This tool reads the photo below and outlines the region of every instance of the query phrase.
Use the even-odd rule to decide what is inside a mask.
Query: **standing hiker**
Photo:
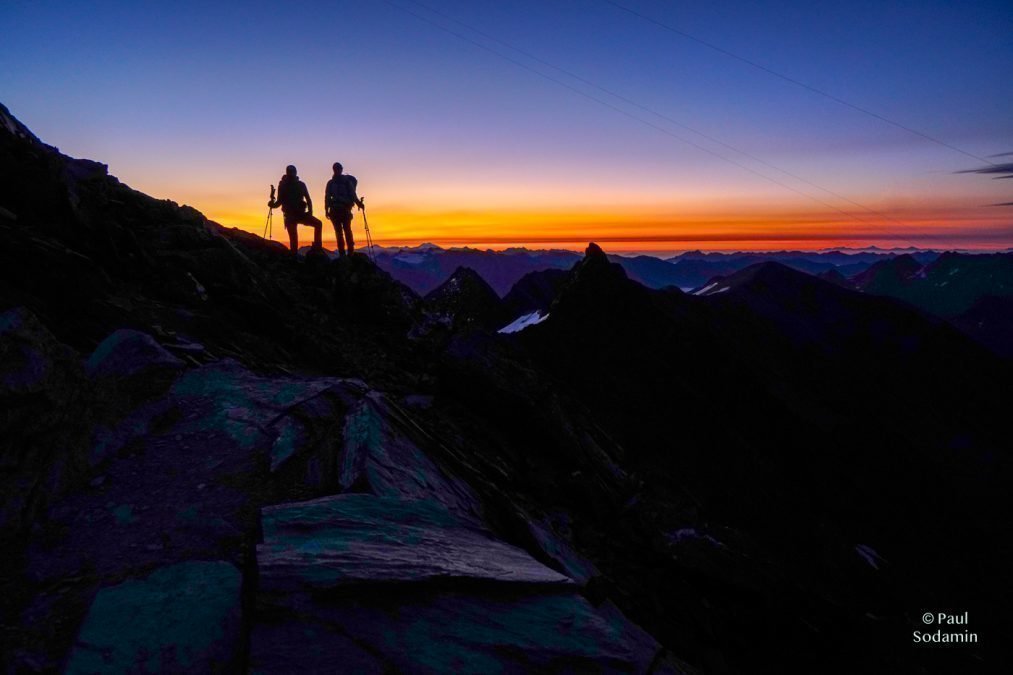
[[[353,217],[352,206],[363,208],[363,202],[356,194],[357,180],[354,176],[343,174],[343,165],[337,162],[333,166],[333,177],[327,183],[325,194],[325,215],[331,220],[335,231],[339,256],[346,256],[346,243],[348,256],[354,253],[354,242],[351,227]]]
[[[286,172],[279,182],[277,200],[269,202],[269,208],[281,207],[284,215],[284,225],[289,234],[290,244],[293,255],[297,254],[298,248],[297,226],[301,224],[314,227],[314,236],[313,249],[322,249],[322,221],[313,216],[312,201],[305,183],[298,179],[296,166],[290,165],[286,167]]]

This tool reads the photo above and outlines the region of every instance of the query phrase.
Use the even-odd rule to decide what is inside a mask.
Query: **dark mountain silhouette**
[[[1013,295],[1013,253],[981,254],[965,254],[948,252],[924,266],[906,256],[895,260],[892,265],[885,263],[878,270],[876,266],[853,279],[857,288],[869,293],[902,299],[935,315],[950,318],[967,311],[978,301],[989,296],[1004,297]]]
[[[1006,312],[1008,298],[1013,298],[1013,253],[981,254],[965,254],[946,252],[934,260],[923,265],[908,255],[874,265],[851,280],[853,286],[867,293],[895,298],[902,300],[932,315],[950,320],[953,325],[1002,356],[1009,357],[1009,322]]]
[[[731,271],[701,296],[644,287],[594,244],[556,271],[526,270],[503,301],[479,269],[446,269],[424,299],[361,254],[336,261],[317,254],[293,259],[281,245],[210,222],[195,210],[131,191],[95,162],[72,159],[45,145],[0,107],[0,519],[1,654],[12,672],[126,672],[138,665],[170,672],[451,672],[464,669],[515,672],[968,672],[1000,668],[1010,655],[1003,636],[1010,593],[1008,406],[1009,365],[945,323],[895,299],[854,292],[771,262]],[[983,643],[949,650],[911,649],[910,636],[924,611],[951,607],[969,611]],[[542,320],[508,335],[496,331],[520,309],[544,312]]]
[[[854,285],[861,290],[877,294],[889,295],[895,293],[898,288],[909,284],[924,266],[912,256],[907,254],[881,261],[874,264],[866,270],[852,278]]]
[[[652,256],[641,255],[639,256],[610,256],[610,260],[620,265],[631,279],[651,288],[662,288],[670,286],[679,286],[684,285],[684,276],[680,271],[678,267],[668,262]]]
[[[678,507],[670,513],[669,532],[681,532],[677,512],[689,512],[722,528],[694,532],[711,536],[742,558],[782,556],[771,568],[789,570],[778,589],[764,582],[769,602],[786,608],[783,615],[731,604],[720,610],[731,634],[746,635],[745,625],[764,617],[770,632],[753,633],[758,651],[771,635],[795,635],[801,644],[814,644],[792,625],[812,602],[826,603],[823,621],[849,623],[849,631],[864,632],[862,615],[899,616],[914,597],[963,597],[984,608],[992,584],[963,580],[940,584],[970,557],[987,564],[990,579],[998,575],[997,556],[1008,560],[1009,548],[993,554],[985,532],[969,533],[970,523],[983,523],[1005,497],[996,472],[1008,476],[1009,460],[998,425],[1007,373],[986,353],[941,322],[935,323],[891,300],[861,296],[771,262],[754,266],[724,280],[725,292],[698,298],[654,291],[635,285],[592,247],[551,309],[550,319],[517,335],[541,366],[562,379],[631,454],[631,466],[645,482],[644,493],[663,494]],[[705,578],[709,597],[727,597],[730,588],[752,583],[733,565],[718,572],[701,558],[685,562],[682,573],[635,571],[653,593],[665,586],[668,607],[688,592],[657,577],[683,578],[692,570]],[[700,614],[664,636],[686,650],[701,649]],[[857,547],[870,547],[893,565],[869,586]],[[852,654],[854,670],[875,650],[892,648],[870,638],[865,655]],[[823,590],[803,601],[796,583]],[[942,483],[950,493],[943,503],[937,496]]]
[[[851,288],[852,284],[845,275],[840,272],[837,268],[833,268],[818,275],[818,277],[835,285],[847,288]]]
[[[467,326],[474,326],[489,329],[496,329],[505,324],[509,317],[502,300],[478,273],[468,267],[459,267],[444,283],[425,296],[425,306],[437,319],[453,325],[454,329],[461,329]]]
[[[568,271],[549,269],[536,272],[528,273],[517,282],[503,299],[504,303],[512,317],[520,316],[537,310],[546,311],[554,300],[562,284],[568,278]]]
[[[758,253],[704,253],[694,250],[669,259],[678,266],[681,279],[679,286],[683,288],[700,288],[715,277],[729,275],[754,264],[771,261],[818,276],[834,269],[849,278],[865,270],[873,264],[899,257],[895,252],[866,252],[820,251],[816,252],[786,251]],[[908,254],[924,262],[931,261],[938,254],[930,251],[919,251]]]
[[[1002,297],[988,296],[980,298],[968,309],[950,320],[956,327],[1005,358],[1013,359],[1013,296],[1007,295]]]

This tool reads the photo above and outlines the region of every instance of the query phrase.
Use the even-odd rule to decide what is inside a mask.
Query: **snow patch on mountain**
[[[548,318],[549,314],[542,315],[540,311],[535,311],[528,314],[522,315],[506,326],[497,331],[502,334],[511,334],[519,332],[531,326],[539,324]]]
[[[685,541],[704,541],[718,548],[726,548],[726,545],[722,542],[710,535],[701,533],[695,528],[682,528],[672,532],[668,533],[667,538],[671,544],[678,544]]]
[[[717,286],[717,283],[712,283],[693,293],[693,295],[700,296],[705,294],[716,286]]]
[[[869,565],[874,569],[878,570],[880,568],[880,564],[887,562],[871,547],[864,544],[855,545],[855,552]]]
[[[694,292],[693,295],[698,296],[706,296],[718,294],[729,290],[730,286],[720,286],[720,282],[713,282]]]

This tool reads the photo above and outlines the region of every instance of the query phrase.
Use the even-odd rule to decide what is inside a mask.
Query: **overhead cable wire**
[[[872,222],[849,212],[742,163],[677,134],[666,128],[643,118],[605,100],[588,93],[557,78],[547,74],[466,35],[454,30],[391,0],[384,0],[385,3],[410,15],[436,28],[497,56],[523,69],[569,90],[574,93],[597,103],[679,141],[736,166],[754,175],[813,201],[854,220],[864,223]]]
[[[455,18],[418,0],[408,0],[414,4],[425,9],[483,37],[584,84],[678,127],[688,131],[798,181],[888,221],[903,226],[909,226],[909,224],[889,216],[763,159],[751,153],[683,123],[667,115],[596,83],[569,70],[565,69]]]
[[[852,109],[961,154],[987,164],[994,164],[987,159],[926,133],[886,117],[869,109],[855,104],[809,84],[730,51],[718,45],[698,37],[613,0],[601,0],[622,11],[639,18],[663,29],[683,37],[761,71]]]

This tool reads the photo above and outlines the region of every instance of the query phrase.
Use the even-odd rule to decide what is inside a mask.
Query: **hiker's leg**
[[[308,216],[308,224],[314,228],[314,240],[313,247],[316,249],[322,249],[322,221],[314,216]]]
[[[353,216],[352,212],[350,210],[344,218],[342,223],[347,243],[348,253],[351,256],[354,252],[354,242],[351,225]]]
[[[339,256],[345,256],[345,247],[343,233],[339,217],[334,216],[332,211],[331,221],[335,232],[337,249]]]
[[[285,222],[285,228],[288,232],[290,243],[290,249],[294,256],[297,252],[298,246],[298,238],[297,229],[298,225],[294,222]]]

